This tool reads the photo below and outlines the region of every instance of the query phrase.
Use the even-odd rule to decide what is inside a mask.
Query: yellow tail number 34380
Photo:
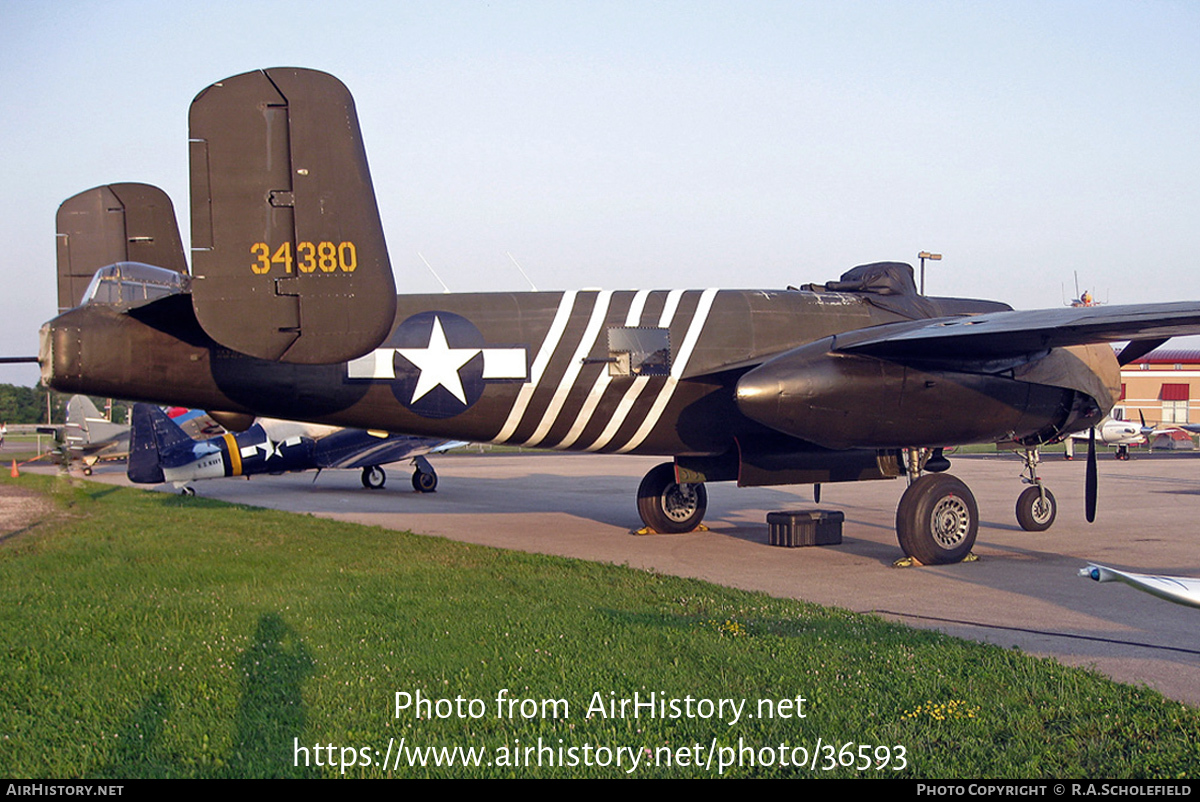
[[[343,242],[336,244],[326,241],[315,243],[304,241],[299,243],[296,248],[296,258],[293,257],[291,242],[284,242],[272,251],[271,247],[265,242],[254,243],[250,248],[250,252],[258,258],[250,266],[253,272],[260,275],[269,273],[273,265],[281,265],[285,274],[292,274],[294,265],[301,273],[311,273],[317,270],[328,274],[339,270],[343,272],[353,272],[357,265],[356,249],[353,242]]]

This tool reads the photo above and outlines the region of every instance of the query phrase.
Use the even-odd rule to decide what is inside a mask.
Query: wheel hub
[[[1050,504],[1046,499],[1040,497],[1034,501],[1031,509],[1032,517],[1037,523],[1042,524],[1048,522],[1051,518],[1052,508]]]
[[[662,497],[662,508],[667,517],[677,522],[687,521],[698,510],[698,495],[693,484],[676,484],[667,488]]]
[[[970,512],[964,501],[957,496],[949,495],[939,500],[934,507],[931,517],[931,529],[934,540],[943,548],[949,550],[964,542],[970,529]]]

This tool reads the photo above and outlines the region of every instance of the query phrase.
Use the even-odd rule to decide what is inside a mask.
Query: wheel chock
[[[892,567],[896,568],[925,567],[923,563],[910,556],[906,556],[893,562]],[[979,561],[979,557],[972,551],[967,554],[959,563]]]
[[[639,536],[648,535],[659,535],[664,534],[645,526],[639,529],[631,530],[631,534]],[[687,534],[695,532],[705,532],[710,531],[706,525],[702,524],[698,524],[694,529],[689,532],[677,534]]]

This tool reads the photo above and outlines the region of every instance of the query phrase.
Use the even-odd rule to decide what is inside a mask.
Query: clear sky
[[[1200,5],[1193,2],[504,2],[177,2],[0,0],[0,354],[34,354],[38,326],[55,313],[54,214],[67,196],[106,182],[139,181],[161,185],[173,199],[187,240],[187,109],[192,97],[210,83],[253,68],[305,65],[338,75],[355,96],[400,292],[441,291],[419,258],[423,254],[453,290],[520,290],[527,286],[505,253],[513,253],[539,288],[775,287],[831,279],[858,263],[883,260],[913,261],[921,249],[942,252],[945,260],[928,265],[929,293],[1001,299],[1021,308],[1059,306],[1080,285],[1112,303],[1196,299],[1200,225]],[[35,367],[0,367],[0,383],[33,384]]]

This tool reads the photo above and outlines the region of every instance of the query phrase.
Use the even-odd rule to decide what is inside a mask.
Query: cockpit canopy
[[[190,287],[190,277],[179,272],[137,262],[118,262],[102,268],[95,273],[83,296],[83,304],[102,304],[129,307],[134,307],[170,295],[188,291]]]

